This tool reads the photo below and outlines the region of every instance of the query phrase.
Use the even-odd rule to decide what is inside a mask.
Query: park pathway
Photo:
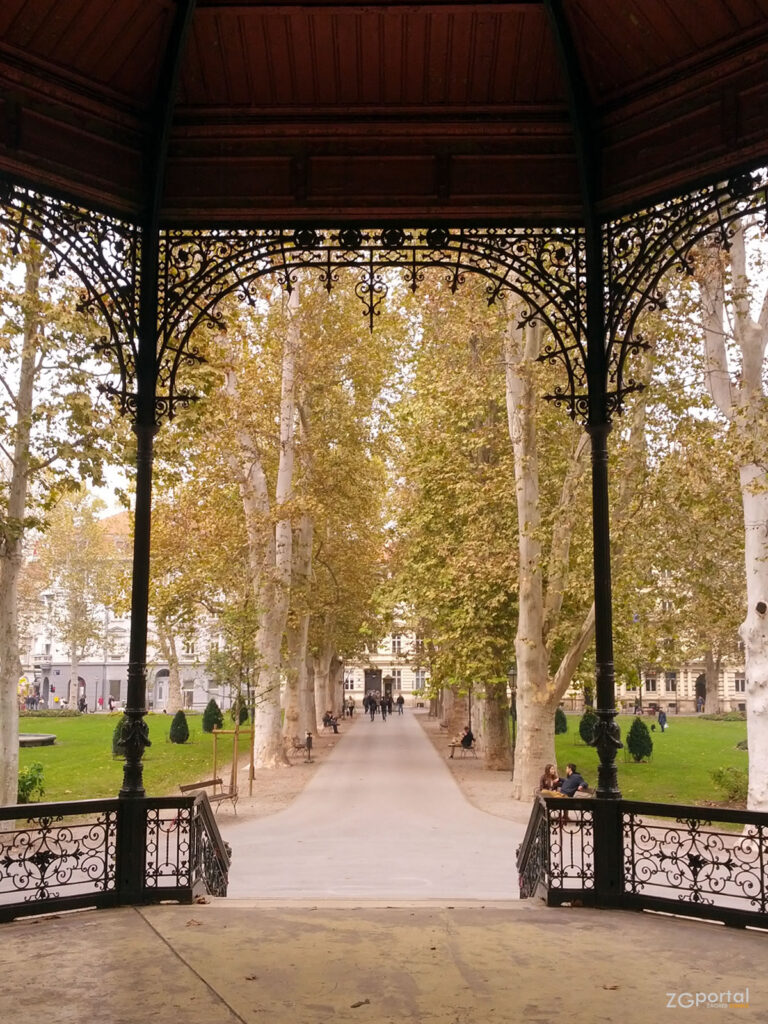
[[[271,816],[255,820],[221,822],[222,833],[233,849],[229,897],[278,899],[505,900],[517,898],[516,848],[524,835],[524,826],[481,812],[466,801],[445,764],[411,712],[407,712],[373,720],[358,714],[350,726],[345,722],[339,743],[290,807]]]

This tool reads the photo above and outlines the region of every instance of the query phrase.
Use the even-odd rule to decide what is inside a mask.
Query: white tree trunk
[[[768,522],[768,474],[761,466],[743,466],[740,473],[745,525],[745,552],[747,595],[747,615],[739,631],[745,646],[745,661],[749,772],[748,809],[758,811],[768,811],[768,538],[765,533]]]
[[[753,297],[747,273],[745,224],[740,223],[734,232],[730,254],[732,277],[730,292],[732,333],[740,351],[741,365],[736,369],[737,387],[733,385],[727,344],[730,333],[726,314],[724,253],[714,247],[702,248],[697,257],[696,276],[700,291],[706,381],[714,402],[736,431],[742,450],[752,451],[752,458],[741,462],[740,476],[745,532],[745,555],[747,610],[740,632],[745,646],[745,662],[749,768],[748,809],[768,812],[768,607],[768,475],[763,468],[768,461],[768,446],[764,422],[765,391],[763,381],[766,349],[768,345],[768,289],[764,294],[757,320],[753,319],[750,304]]]
[[[303,515],[296,533],[291,589],[296,598],[297,607],[293,610],[297,621],[287,629],[286,683],[284,701],[283,733],[285,737],[303,737],[307,730],[313,730],[315,722],[308,714],[309,704],[307,697],[308,680],[307,671],[307,650],[310,620],[310,613],[308,605],[314,526],[311,516]]]
[[[169,671],[168,682],[168,695],[166,703],[166,710],[168,714],[175,715],[182,707],[181,678],[178,651],[175,636],[160,623],[157,632],[158,641],[163,657],[167,663]]]
[[[80,693],[79,684],[79,661],[76,648],[72,647],[70,650],[70,675],[69,684],[68,705],[70,710],[78,710]]]
[[[26,258],[26,304],[24,316],[22,352],[16,401],[17,415],[13,463],[8,490],[8,507],[6,528],[0,539],[0,805],[16,804],[17,800],[18,772],[18,688],[21,671],[18,630],[17,590],[23,555],[23,541],[30,459],[31,420],[36,369],[36,356],[39,325],[39,288],[41,261],[38,249],[31,247]]]
[[[484,760],[485,767],[491,770],[508,771],[512,767],[509,723],[510,719],[506,683],[486,686],[484,695],[477,699],[477,712],[473,717],[478,719],[478,746]]]
[[[285,632],[289,607],[292,563],[292,524],[288,508],[293,492],[293,475],[295,456],[296,382],[296,358],[299,342],[298,308],[299,302],[298,286],[294,288],[289,299],[290,319],[283,348],[280,419],[280,447],[275,500],[276,521],[273,547],[274,559],[272,571],[267,573],[259,604],[262,610],[257,640],[260,663],[254,720],[255,740],[255,764],[259,767],[269,767],[289,763],[283,747],[280,697],[282,640]]]
[[[518,683],[517,711],[518,731],[512,787],[513,799],[529,800],[535,792],[545,761],[554,761],[554,737],[552,695],[549,687],[547,650],[544,640],[544,604],[540,534],[539,478],[536,421],[536,395],[534,387],[533,366],[539,350],[539,327],[531,326],[523,329],[510,329],[506,351],[506,370],[508,425],[514,453],[518,524],[519,562],[519,602],[518,627],[515,643]]]
[[[313,659],[313,677],[316,712],[316,726],[319,732],[322,728],[322,720],[325,713],[333,710],[333,702],[330,690],[331,664],[335,653],[332,645],[326,643],[323,648]]]
[[[717,663],[711,648],[706,651],[704,656],[705,672],[705,712],[717,714],[721,710],[719,694],[719,661]]]

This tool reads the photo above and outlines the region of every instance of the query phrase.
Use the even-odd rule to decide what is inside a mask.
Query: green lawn
[[[668,730],[662,735],[658,728],[652,735],[654,748],[650,762],[637,764],[625,759],[625,751],[619,751],[617,759],[620,790],[627,799],[685,803],[724,802],[721,793],[714,789],[709,773],[712,768],[731,766],[747,768],[747,753],[736,749],[736,744],[746,737],[746,722],[713,722],[698,717],[670,717]],[[111,756],[111,738],[119,715],[94,714],[74,717],[21,717],[20,732],[52,732],[58,737],[55,746],[21,749],[19,762],[22,767],[36,761],[44,764],[46,801],[117,796],[122,780],[122,760]],[[213,737],[202,732],[201,715],[189,715],[190,741],[182,746],[168,742],[171,716],[150,714],[147,718],[152,745],[145,753],[144,783],[148,794],[155,796],[176,792],[179,784],[209,777],[212,769]],[[566,762],[573,761],[592,787],[597,783],[597,751],[581,742],[578,735],[579,715],[568,715],[569,732],[556,737],[558,767],[563,773]],[[231,758],[231,737],[219,738],[219,771],[228,769]],[[631,716],[617,718],[624,736],[632,722]],[[241,738],[240,751],[247,752],[248,737]]]
[[[74,717],[20,717],[20,733],[53,733],[58,738],[53,746],[20,749],[20,768],[36,761],[44,765],[45,801],[53,801],[116,796],[122,783],[122,758],[113,758],[111,751],[112,734],[120,715],[116,714],[91,714]],[[148,796],[158,796],[176,792],[179,784],[210,778],[213,764],[213,736],[203,732],[201,715],[188,715],[190,740],[182,745],[170,743],[168,737],[172,716],[150,713],[146,718],[152,745],[144,754],[144,783]],[[233,737],[223,736],[218,739],[218,774],[229,770]],[[240,752],[247,752],[248,737],[240,739]]]
[[[736,743],[746,738],[746,722],[710,721],[697,716],[669,716],[668,729],[662,734],[658,727],[651,734],[653,745],[652,758],[646,763],[635,764],[624,749],[617,754],[619,788],[626,799],[697,804],[706,802],[725,803],[722,793],[714,787],[709,774],[713,768],[733,766],[747,770],[748,752],[736,749]],[[579,715],[568,715],[568,732],[555,737],[559,771],[564,772],[566,763],[574,762],[591,787],[597,784],[597,750],[582,743],[578,733]],[[624,738],[632,722],[632,716],[619,716],[617,720]],[[649,729],[653,719],[646,719]]]

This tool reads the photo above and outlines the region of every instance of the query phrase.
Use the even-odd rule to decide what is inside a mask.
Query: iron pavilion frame
[[[248,300],[253,284],[271,274],[290,292],[300,271],[312,272],[329,292],[345,269],[358,273],[356,290],[371,331],[387,294],[386,271],[403,270],[407,285],[415,292],[429,269],[441,271],[454,291],[471,274],[485,278],[487,302],[493,303],[505,289],[523,302],[522,322],[540,321],[550,334],[541,359],[561,365],[564,383],[547,396],[585,426],[592,436],[598,698],[601,769],[599,795],[616,795],[612,651],[610,641],[610,562],[607,508],[607,436],[614,416],[621,413],[626,396],[643,386],[628,375],[629,357],[647,344],[636,329],[641,314],[664,304],[662,281],[670,272],[692,273],[691,248],[708,236],[727,248],[734,221],[747,216],[761,216],[768,226],[768,173],[757,169],[602,226],[600,264],[604,302],[596,330],[588,317],[589,253],[587,232],[580,228],[451,228],[439,225],[424,227],[241,229],[164,229],[158,232],[155,258],[158,271],[153,295],[141,284],[145,259],[140,228],[6,182],[0,197],[0,221],[17,242],[26,234],[49,248],[56,264],[75,273],[85,286],[80,306],[96,314],[107,328],[98,346],[114,365],[116,382],[105,386],[123,414],[130,416],[140,441],[138,461],[151,470],[153,437],[160,424],[196,398],[183,382],[183,367],[202,361],[193,340],[200,327],[219,328],[217,305],[229,293]],[[124,792],[140,792],[145,658],[132,656],[146,647],[146,616],[134,608],[127,715],[139,737],[135,752],[129,740]],[[137,533],[133,576],[148,579],[150,488],[137,491]],[[154,313],[148,337],[142,326],[149,321],[148,304]]]
[[[165,170],[179,72],[195,6],[194,0],[179,0],[159,76],[144,156],[144,212],[135,224],[83,209],[65,198],[44,196],[15,180],[0,183],[0,224],[16,238],[34,237],[83,282],[82,306],[97,314],[107,331],[99,345],[117,370],[110,392],[132,423],[137,437],[135,527],[124,777],[120,795],[128,825],[118,838],[121,900],[139,903],[145,852],[140,824],[144,799],[142,756],[149,739],[146,724],[146,667],[153,445],[158,426],[195,397],[184,385],[183,368],[200,360],[193,341],[196,328],[217,325],[216,304],[229,292],[246,297],[253,282],[271,273],[290,291],[298,272],[309,270],[330,290],[343,269],[358,273],[357,292],[371,326],[386,295],[386,270],[400,267],[414,290],[430,267],[444,273],[455,288],[471,273],[485,278],[489,302],[507,289],[523,301],[523,319],[541,321],[551,338],[542,357],[563,367],[563,383],[550,397],[583,423],[591,438],[593,519],[598,775],[594,835],[613,837],[595,844],[595,886],[611,893],[620,875],[621,832],[616,815],[619,798],[615,760],[620,743],[615,717],[607,440],[613,417],[620,414],[625,397],[640,386],[630,375],[630,356],[646,344],[637,329],[641,314],[663,303],[662,281],[668,272],[689,272],[692,246],[710,235],[727,247],[733,223],[746,215],[768,218],[768,177],[764,170],[736,169],[644,210],[607,220],[600,213],[600,149],[592,106],[560,0],[545,0],[568,91],[582,194],[582,225],[561,227],[459,227],[444,223],[360,227],[349,224],[197,229],[171,228],[160,220]]]

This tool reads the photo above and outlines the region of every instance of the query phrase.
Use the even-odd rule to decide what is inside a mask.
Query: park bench
[[[469,747],[462,746],[460,739],[457,739],[449,744],[450,748],[450,753],[449,757],[453,758],[456,750],[458,750],[462,758],[470,755],[475,758],[477,757],[474,740]]]
[[[286,742],[286,751],[289,757],[292,755],[301,754],[307,757],[308,751],[306,740],[302,740],[298,736],[294,736],[289,746]]]
[[[218,805],[224,801],[231,801],[235,815],[238,796],[237,787],[224,786],[221,777],[179,786],[181,794],[200,792],[206,792],[210,803],[214,806],[214,812],[218,809]]]

